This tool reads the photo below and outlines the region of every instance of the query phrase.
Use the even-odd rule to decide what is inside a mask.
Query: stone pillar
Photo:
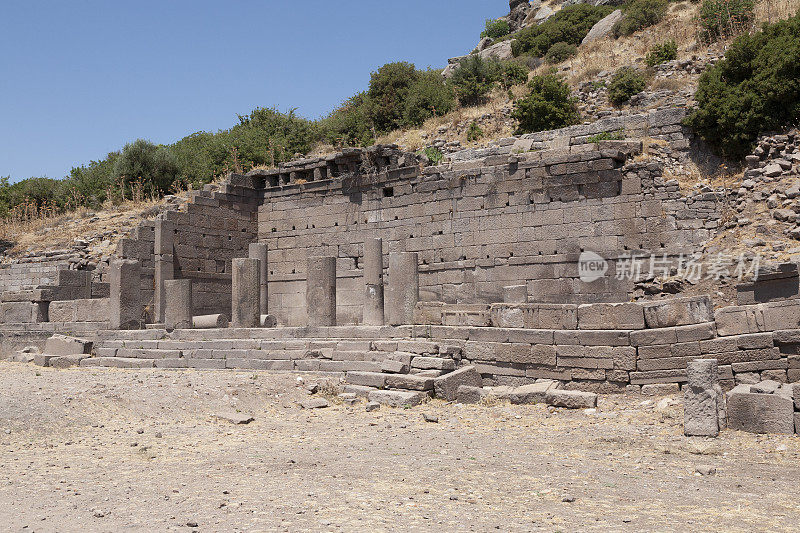
[[[362,322],[366,325],[380,326],[384,325],[384,293],[382,239],[377,238],[368,240],[364,243],[363,264],[364,271],[365,293]]]
[[[386,302],[386,319],[390,325],[395,325],[413,324],[415,307],[419,299],[418,254],[413,252],[390,253],[389,260],[389,269],[388,273],[389,279]]]
[[[309,257],[307,261],[307,285],[306,298],[309,326],[336,326],[336,257]]]
[[[116,260],[111,262],[109,275],[110,289],[109,319],[111,329],[140,329],[142,324],[141,269],[140,262],[133,260]]]
[[[153,320],[158,323],[164,323],[165,319],[165,282],[174,279],[174,257],[173,253],[174,243],[174,226],[172,222],[166,220],[158,219],[155,222],[154,265],[155,269],[154,276],[154,293]]]
[[[703,436],[716,437],[725,426],[725,397],[719,383],[717,359],[698,359],[688,363],[687,368],[688,383],[684,391],[684,432],[686,436]]]
[[[258,243],[251,243],[249,246],[249,258],[254,259],[258,259],[260,263],[260,314],[265,315],[269,313],[268,308],[268,249],[266,244]]]
[[[259,272],[260,264],[259,259],[237,258],[232,260],[232,326],[236,328],[255,328],[260,326],[260,276]]]
[[[178,280],[166,280],[164,283],[165,291],[164,322],[166,329],[188,329],[192,328],[193,321],[192,308],[192,281],[188,279],[182,279]]]

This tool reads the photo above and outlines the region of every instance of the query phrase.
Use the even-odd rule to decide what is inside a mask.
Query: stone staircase
[[[386,404],[398,406],[419,404],[434,394],[435,380],[456,370],[460,357],[460,349],[430,341],[410,338],[411,327],[361,327],[254,329],[181,330],[171,332],[155,329],[128,331],[100,331],[91,356],[80,361],[81,367],[147,368],[172,369],[186,368],[315,372],[345,376],[345,391]]]

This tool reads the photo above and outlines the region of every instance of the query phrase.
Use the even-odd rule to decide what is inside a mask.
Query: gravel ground
[[[420,407],[366,412],[363,403],[348,407],[333,400],[336,386],[325,377],[303,374],[306,383],[317,382],[332,401],[329,408],[304,411],[298,403],[309,398],[296,374],[257,374],[240,372],[89,369],[54,370],[0,361],[0,525],[4,531],[556,531],[712,531],[797,530],[800,438],[784,436],[763,436],[727,431],[717,440],[683,438],[681,398],[602,397],[597,412],[550,410],[543,406],[466,406],[435,401]],[[216,415],[231,413],[253,415],[250,425],[234,425]],[[423,413],[437,417],[439,422],[425,422]]]

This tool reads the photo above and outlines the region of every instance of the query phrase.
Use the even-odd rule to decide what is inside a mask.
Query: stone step
[[[124,368],[151,368],[155,367],[155,359],[128,358],[116,357],[93,357],[84,359],[80,363],[80,367],[101,367]]]
[[[430,393],[421,391],[382,390],[375,390],[368,393],[367,400],[376,402],[393,407],[402,407],[419,405],[430,399]]]

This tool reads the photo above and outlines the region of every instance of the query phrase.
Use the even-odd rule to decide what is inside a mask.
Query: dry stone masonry
[[[436,167],[392,145],[355,149],[230,176],[224,183],[193,192],[188,202],[139,225],[121,244],[106,268],[93,271],[55,262],[38,272],[20,262],[1,272],[3,353],[9,355],[26,346],[39,346],[41,364],[146,368],[241,369],[333,373],[346,379],[345,393],[392,405],[416,405],[435,395],[449,401],[482,401],[490,395],[517,403],[543,403],[564,408],[594,408],[598,393],[685,388],[686,434],[714,436],[729,423],[733,427],[771,429],[789,430],[784,399],[795,391],[787,384],[800,381],[800,306],[797,267],[780,266],[739,287],[739,306],[716,308],[708,295],[633,301],[640,279],[617,275],[625,258],[634,253],[655,256],[670,265],[699,250],[721,226],[719,204],[713,197],[687,195],[675,180],[664,179],[664,162],[643,152],[642,138],[655,138],[676,157],[687,158],[690,139],[681,125],[685,109],[668,108],[646,113],[605,118],[594,123],[495,141],[485,148],[455,152]],[[85,338],[64,353],[46,339],[66,331]],[[588,253],[599,268],[597,276],[586,280],[580,261]],[[781,384],[771,392],[751,389],[764,381]],[[626,140],[601,141],[596,136],[614,131]],[[775,154],[788,154],[791,138]],[[34,348],[18,354],[28,360]],[[25,271],[31,284],[18,281]],[[729,391],[727,416],[724,391]]]

